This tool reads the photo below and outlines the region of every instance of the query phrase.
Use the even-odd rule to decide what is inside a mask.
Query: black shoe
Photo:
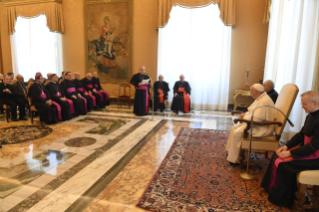
[[[2,145],[0,145],[0,150],[2,147]]]
[[[241,164],[237,163],[234,163],[230,162],[228,163],[233,166],[237,166]]]
[[[26,117],[23,117],[19,118],[19,120],[27,121],[28,119]]]
[[[16,118],[11,118],[11,121],[17,122],[19,120]]]

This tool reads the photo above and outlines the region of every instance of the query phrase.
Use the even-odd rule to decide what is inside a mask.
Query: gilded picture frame
[[[86,0],[84,18],[85,16],[86,48],[86,72],[92,73],[97,70],[101,83],[103,84],[107,83],[116,84],[128,83],[132,75],[132,16],[133,18],[132,9],[132,0]]]

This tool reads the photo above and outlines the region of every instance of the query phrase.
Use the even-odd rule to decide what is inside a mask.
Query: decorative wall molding
[[[8,7],[13,6],[17,6],[33,4],[46,3],[55,2],[61,4],[62,4],[62,0],[1,0],[3,1],[5,6]]]

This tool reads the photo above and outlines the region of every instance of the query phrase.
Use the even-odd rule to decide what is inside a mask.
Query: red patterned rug
[[[276,206],[267,201],[267,195],[259,185],[262,179],[265,169],[256,167],[251,170],[255,177],[252,181],[247,181],[240,178],[239,174],[245,170],[229,165],[226,159],[225,145],[230,131],[200,129],[182,128],[175,140],[170,150],[163,161],[140,200],[137,206],[143,209],[160,212],[169,211],[202,212],[225,211],[286,211],[285,209]]]

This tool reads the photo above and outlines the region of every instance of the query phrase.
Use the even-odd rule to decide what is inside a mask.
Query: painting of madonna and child
[[[131,41],[130,37],[131,33],[130,22],[131,19],[130,2],[103,3],[95,4],[87,4],[87,28],[88,50],[88,67],[87,71],[92,73],[96,70],[99,74],[101,83],[120,83],[129,81],[131,68]]]

